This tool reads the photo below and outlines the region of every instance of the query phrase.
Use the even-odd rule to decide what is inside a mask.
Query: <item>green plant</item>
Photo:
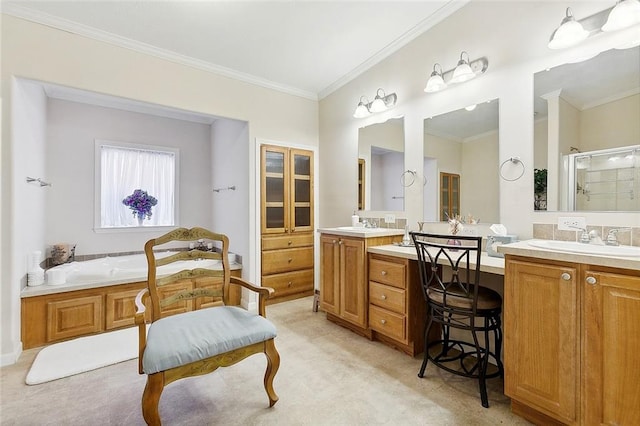
[[[547,189],[547,169],[534,169],[534,194],[542,194],[546,193]]]

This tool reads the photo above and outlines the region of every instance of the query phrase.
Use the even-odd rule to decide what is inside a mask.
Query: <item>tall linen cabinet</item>
[[[261,145],[261,273],[262,285],[274,288],[275,294],[268,300],[272,303],[312,295],[314,291],[314,159],[312,151],[298,149],[281,146]]]

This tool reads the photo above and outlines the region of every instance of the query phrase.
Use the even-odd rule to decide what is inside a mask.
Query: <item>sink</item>
[[[363,227],[348,226],[344,226],[335,228],[336,229],[346,231],[365,232],[377,232],[387,230],[389,229],[384,228],[367,228]]]
[[[640,257],[640,247],[626,246],[614,246],[586,244],[575,242],[548,240],[532,240],[527,243],[534,247],[566,252],[611,256],[634,257]]]

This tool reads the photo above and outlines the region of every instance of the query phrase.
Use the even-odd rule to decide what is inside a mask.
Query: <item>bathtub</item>
[[[147,277],[147,260],[145,254],[131,255],[100,258],[86,261],[65,263],[49,269],[46,273],[47,279],[46,284],[50,285],[79,286],[94,284],[110,284],[140,281],[145,281]],[[220,260],[204,259],[200,260],[179,261],[158,268],[158,275],[164,275],[174,273],[184,269],[191,269],[196,267],[211,268],[221,264]],[[177,252],[163,252],[157,254],[156,258],[163,258]]]

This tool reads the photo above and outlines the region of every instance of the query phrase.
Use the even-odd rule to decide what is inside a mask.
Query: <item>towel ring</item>
[[[501,163],[499,170],[500,177],[504,180],[507,181],[515,181],[521,178],[524,174],[525,170],[525,166],[523,162],[521,161],[519,157],[510,157],[510,158]],[[505,177],[503,173],[503,169],[505,165],[509,162],[515,164],[519,164],[523,167],[520,173],[517,177],[510,179]]]
[[[408,187],[412,185],[413,185],[417,176],[417,172],[414,170],[407,170],[402,173],[402,174],[400,178],[401,185],[404,187]],[[426,177],[423,177],[423,186],[426,186],[427,181]],[[407,179],[408,175],[410,180],[408,183]]]

